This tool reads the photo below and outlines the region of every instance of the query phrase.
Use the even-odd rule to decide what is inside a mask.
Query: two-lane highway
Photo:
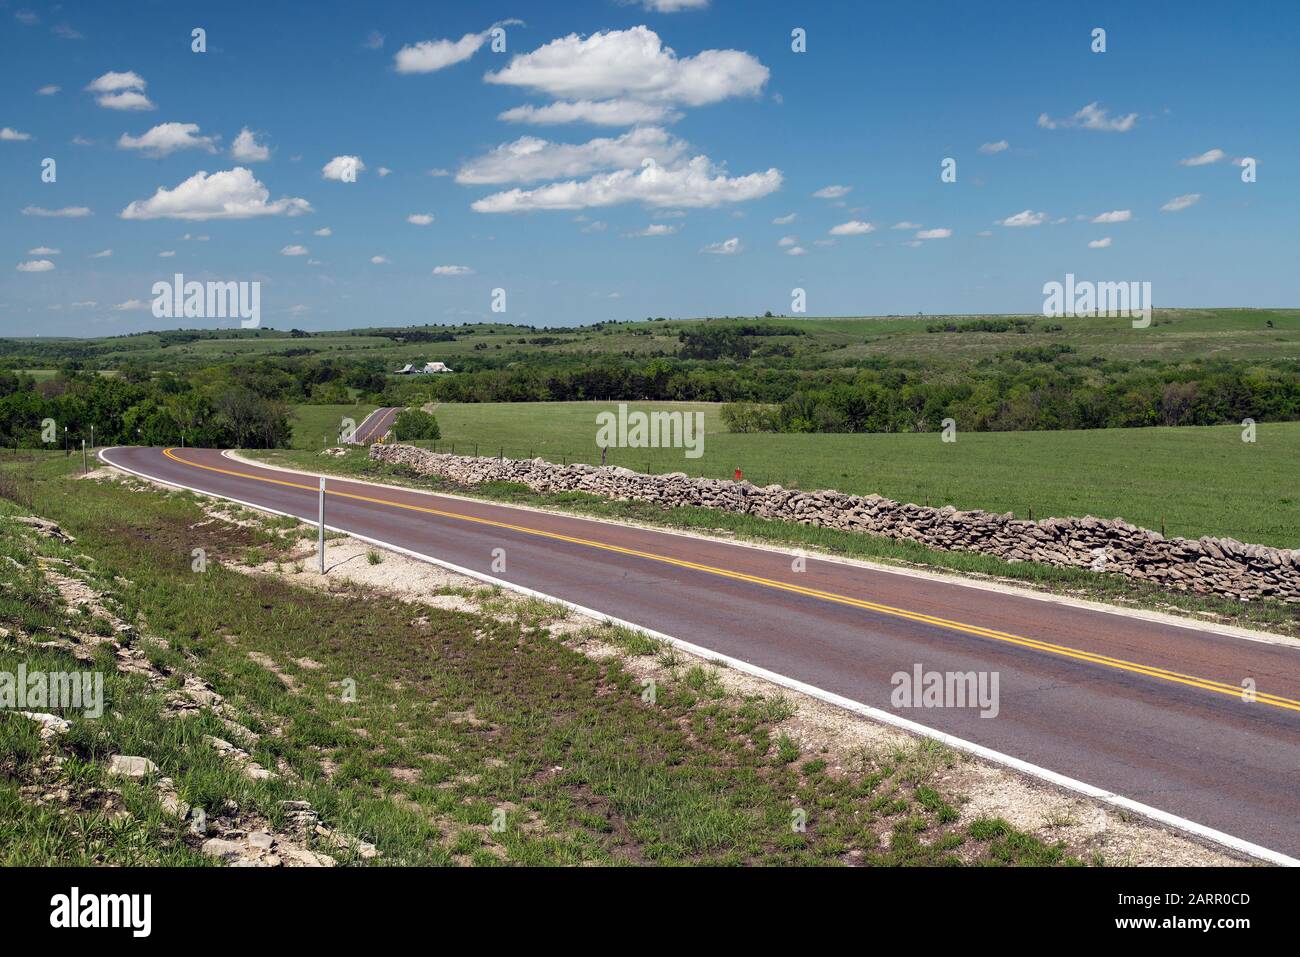
[[[386,407],[378,409],[371,413],[356,427],[352,441],[356,444],[369,445],[379,441],[391,431],[397,417],[404,409],[400,407]]]
[[[1300,856],[1300,642],[1251,640],[1211,630],[902,572],[808,557],[802,568],[785,552],[330,477],[326,505],[326,525],[530,590],[691,643],[727,658],[943,733],[1035,767],[1107,792],[1179,820],[1177,825],[1272,850],[1274,860]],[[250,465],[212,450],[121,447],[101,451],[103,461],[141,476],[315,521],[319,480],[312,475]],[[982,718],[979,707],[894,707],[894,675],[918,667],[927,672],[997,674],[997,716]],[[496,549],[504,549],[505,571],[493,570]],[[1243,693],[1243,682],[1254,682],[1255,694]]]

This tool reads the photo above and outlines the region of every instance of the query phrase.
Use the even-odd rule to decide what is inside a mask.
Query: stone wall
[[[670,507],[688,505],[914,541],[931,548],[982,553],[1013,561],[1033,561],[1121,574],[1175,589],[1246,600],[1264,597],[1300,603],[1300,549],[1288,550],[1217,538],[1173,539],[1118,519],[1058,518],[1029,521],[982,511],[960,511],[951,506],[936,508],[896,502],[876,495],[860,496],[831,491],[802,491],[719,479],[691,478],[683,473],[645,475],[623,468],[576,464],[561,466],[541,459],[515,460],[441,454],[406,445],[375,445],[370,448],[370,458],[406,467],[418,474],[441,476],[466,486],[495,481],[522,483],[537,492],[580,491],[618,500],[635,500]]]

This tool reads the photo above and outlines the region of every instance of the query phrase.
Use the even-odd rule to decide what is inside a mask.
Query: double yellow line
[[[511,523],[327,488],[328,495],[413,511],[565,542],[644,559],[788,592],[1001,642],[1217,693],[1243,700],[1250,700],[1245,688],[1213,679],[1184,674],[1179,672],[912,611],[826,591],[653,553]],[[313,492],[319,487],[192,462],[177,456],[174,448],[166,448],[162,454],[177,463],[216,473]],[[1300,701],[1258,691],[1250,692],[1256,702],[1300,713]]]

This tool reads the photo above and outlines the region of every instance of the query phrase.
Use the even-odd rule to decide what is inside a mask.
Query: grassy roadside
[[[207,861],[184,817],[164,810],[156,779],[169,777],[181,802],[214,817],[237,814],[272,829],[287,827],[289,802],[308,802],[329,828],[375,846],[373,859],[324,843],[311,846],[345,863],[416,864],[1055,864],[1075,859],[995,818],[957,823],[963,795],[947,793],[940,779],[959,757],[929,743],[887,752],[864,751],[835,768],[779,731],[792,706],[782,696],[729,695],[710,668],[686,666],[640,636],[612,632],[603,636],[626,655],[595,659],[574,649],[546,604],[486,594],[479,612],[450,611],[333,580],[330,592],[299,587],[271,574],[246,574],[235,566],[292,564],[305,529],[287,520],[257,518],[236,508],[219,518],[196,497],[126,482],[81,480],[64,457],[36,455],[0,463],[0,670],[87,668],[76,659],[90,653],[108,677],[103,718],[66,714],[71,729],[42,743],[31,721],[8,712],[0,719],[0,864],[193,864]],[[121,632],[115,622],[131,625],[123,645],[146,657],[156,677],[119,673],[109,646],[91,637]],[[228,736],[231,717],[252,734],[239,745],[269,776],[251,778],[210,742]],[[111,754],[143,755],[159,767],[138,781],[108,781],[102,769]],[[671,669],[649,700],[625,660],[661,655]],[[176,715],[168,702],[197,678],[222,698],[221,711],[202,705]],[[16,521],[28,510],[56,521],[76,542],[41,537]],[[96,595],[78,608],[50,585],[52,570]],[[196,572],[194,550],[202,548],[207,565]],[[806,829],[791,826],[803,810]]]
[[[1130,607],[1150,609],[1300,637],[1300,607],[1269,601],[1246,603],[1167,591],[1117,575],[1100,574],[1084,569],[1059,568],[1035,562],[1007,563],[993,556],[933,550],[915,543],[699,508],[664,509],[648,503],[612,501],[580,492],[537,493],[517,483],[491,483],[470,487],[417,475],[398,467],[371,461],[366,449],[352,449],[339,458],[301,451],[272,450],[245,453],[250,457],[270,464],[349,476],[501,502],[562,510],[572,513],[734,538],[751,542],[806,549],[826,554],[1003,581],[1024,587]]]

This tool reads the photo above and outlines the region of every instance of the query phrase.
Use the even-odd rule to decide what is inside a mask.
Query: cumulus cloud
[[[58,85],[50,84],[41,87],[36,91],[38,95],[47,96],[54,95],[60,92],[62,88]]]
[[[329,227],[323,227],[314,231],[314,235],[321,237],[328,237],[332,235],[332,229]]]
[[[101,258],[110,258],[113,254],[113,249],[105,249],[92,254],[88,258],[96,259]]]
[[[376,265],[387,264],[391,261],[387,257],[379,255],[371,256],[370,263]]]
[[[0,129],[0,141],[27,141],[31,139],[31,134],[18,131],[6,126]]]
[[[394,65],[397,72],[404,74],[418,74],[434,72],[468,59],[473,56],[488,38],[489,31],[467,34],[457,41],[442,39],[425,41],[401,47],[394,57]]]
[[[655,223],[649,225],[643,229],[638,231],[626,234],[629,237],[646,237],[663,236],[675,234],[678,230],[678,226],[661,223]]]
[[[37,256],[57,255],[61,253],[59,249],[42,246],[28,250],[28,255]]]
[[[1027,209],[997,222],[997,224],[1007,227],[1024,227],[1041,225],[1046,219],[1046,214]]]
[[[432,271],[432,275],[445,276],[458,276],[472,274],[474,270],[468,266],[460,265],[438,265]]]
[[[797,237],[793,236],[784,236],[778,240],[778,246],[784,247],[789,246],[793,246],[797,244]]]
[[[117,143],[118,148],[123,149],[141,150],[154,157],[162,157],[183,149],[203,149],[210,153],[216,151],[214,137],[198,135],[200,128],[197,124],[169,122],[155,126],[139,137],[122,134]]]
[[[829,199],[838,199],[844,197],[851,191],[852,187],[841,185],[830,185],[817,190],[812,194],[814,198]]]
[[[710,244],[702,248],[701,252],[710,254],[721,255],[734,255],[742,251],[743,247],[738,237],[733,237],[722,241]]]
[[[407,217],[407,222],[414,225],[423,226],[431,224],[434,220],[433,214],[412,214]]]
[[[646,158],[667,166],[682,156],[688,145],[657,127],[646,127],[632,130],[616,138],[598,138],[583,144],[561,144],[530,136],[500,145],[485,155],[464,164],[456,175],[456,182],[466,185],[500,184],[579,176],[606,169],[622,169],[639,166]]]
[[[213,219],[242,219],[273,215],[297,215],[313,211],[306,199],[285,197],[271,202],[268,189],[245,167],[236,167],[230,170],[209,174],[205,171],[198,172],[170,190],[160,186],[154,196],[146,200],[134,200],[120,214],[121,218],[139,220],[166,218],[197,221]]]
[[[55,265],[51,260],[45,259],[27,261],[18,263],[16,270],[23,272],[46,272],[54,269]]]
[[[733,178],[717,168],[704,156],[698,156],[683,164],[669,169],[649,162],[637,170],[626,169],[598,175],[586,180],[555,183],[529,190],[515,189],[490,195],[473,203],[471,208],[484,213],[516,212],[550,209],[575,209],[610,206],[627,202],[640,202],[650,207],[701,208],[751,200],[767,195],[780,187],[783,176],[774,168]]]
[[[950,238],[952,234],[952,230],[948,228],[932,228],[918,231],[915,235],[916,238],[922,240]]]
[[[1106,248],[1110,246],[1112,241],[1110,237],[1104,237],[1099,239],[1090,241],[1088,243],[1088,248]]]
[[[1107,109],[1100,107],[1095,101],[1086,105],[1069,118],[1061,119],[1053,119],[1046,113],[1040,114],[1037,122],[1039,127],[1046,129],[1079,128],[1099,131],[1118,132],[1126,132],[1132,129],[1136,122],[1137,114],[1133,113],[1111,118]]]
[[[1173,212],[1184,210],[1198,202],[1201,197],[1200,194],[1193,193],[1178,196],[1165,203],[1161,208],[1162,211]]]
[[[665,13],[703,9],[708,6],[709,0],[641,0],[642,5],[645,9],[656,12]]]
[[[354,182],[360,172],[367,168],[359,156],[345,155],[333,157],[322,169],[322,178],[342,182]]]
[[[244,162],[259,162],[268,160],[270,156],[270,150],[266,145],[257,143],[255,134],[244,126],[231,145],[231,157],[237,161]]]
[[[787,255],[794,256],[801,256],[806,254],[806,250],[802,247],[797,245],[787,249],[786,251]]]
[[[1009,149],[1009,142],[1004,139],[996,142],[985,143],[978,147],[978,152],[982,154],[995,154]]]
[[[921,224],[911,222],[905,220],[894,224],[891,228],[895,230],[915,230],[921,228]]]
[[[627,98],[654,103],[699,106],[737,96],[758,94],[766,83],[771,71],[753,56],[738,50],[705,50],[693,56],[679,58],[673,49],[663,46],[657,33],[643,25],[624,30],[599,31],[584,38],[575,33],[552,41],[531,52],[514,56],[505,68],[485,75],[486,82],[532,89],[560,99],[593,99]]]
[[[132,71],[122,72],[114,72],[110,71],[93,80],[85,89],[89,92],[97,94],[97,102],[101,107],[118,110],[152,110],[156,108],[144,93],[147,83],[141,76]]]
[[[22,215],[50,218],[82,218],[92,215],[91,209],[87,207],[65,207],[57,209],[50,209],[29,205],[22,210]]]
[[[1096,224],[1108,224],[1126,222],[1131,220],[1132,216],[1131,210],[1127,209],[1107,211],[1094,217],[1089,221]]]
[[[792,212],[783,216],[777,217],[772,220],[772,224],[777,225],[786,225],[792,223],[797,217],[797,213]]]
[[[584,100],[570,101],[562,100],[542,106],[525,105],[508,109],[497,116],[499,120],[536,125],[555,125],[580,122],[603,126],[625,126],[676,121],[681,114],[664,105],[647,103],[631,99],[611,99],[602,101]]]
[[[857,235],[866,234],[874,231],[876,227],[872,223],[855,220],[852,220],[847,222],[836,225],[829,230],[829,234],[835,236]]]
[[[1180,165],[1188,166],[1192,167],[1216,163],[1224,159],[1226,155],[1223,150],[1214,148],[1196,156],[1183,159],[1179,161]]]
[[[286,245],[280,251],[280,255],[294,257],[308,255],[309,251],[304,245]]]

